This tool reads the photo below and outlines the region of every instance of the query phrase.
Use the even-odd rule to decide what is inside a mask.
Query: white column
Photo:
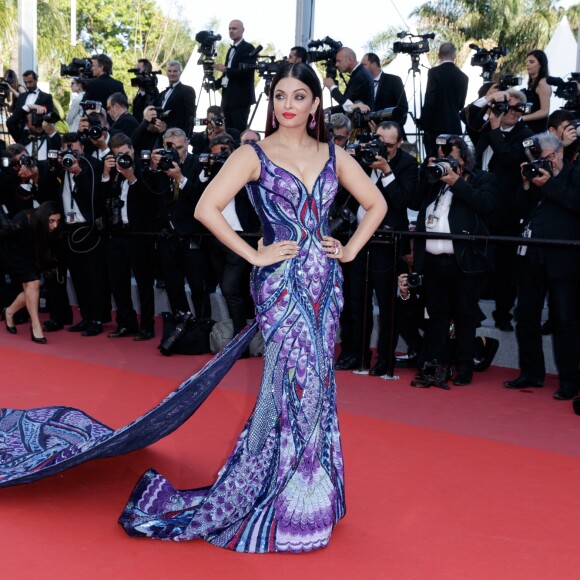
[[[19,48],[19,75],[22,79],[22,71],[31,70],[37,71],[37,0],[18,0],[18,26]]]
[[[314,25],[315,0],[296,0],[296,16],[295,39],[295,45],[307,48],[308,43],[312,40]],[[288,52],[291,47],[286,47],[282,49]]]

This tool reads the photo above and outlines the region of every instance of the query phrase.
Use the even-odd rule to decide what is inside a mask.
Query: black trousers
[[[550,277],[544,264],[526,257],[520,260],[520,274],[518,288],[518,301],[516,309],[516,334],[519,351],[519,363],[522,375],[535,382],[543,382],[545,370],[541,330],[541,315],[546,295],[548,295],[549,316],[553,326],[553,345],[555,362],[559,373],[560,387],[576,392],[580,386],[580,281],[573,279],[558,279]]]
[[[234,108],[228,107],[224,109],[224,115],[226,127],[232,127],[242,132],[246,129],[250,113],[251,107],[247,106],[248,107],[236,107]]]
[[[458,370],[472,371],[476,340],[476,329],[480,324],[482,316],[478,304],[483,275],[468,275],[462,272],[454,255],[445,254],[437,255],[425,253],[424,283],[427,293],[427,306],[428,318],[424,340],[424,362],[441,361],[444,357],[444,350],[449,334],[450,321],[453,321],[455,328],[455,352]]]
[[[117,326],[127,328],[135,331],[139,328],[143,331],[149,332],[154,330],[154,241],[150,238],[119,234],[111,237],[107,240],[107,266],[111,288],[117,309],[116,314]],[[136,282],[141,310],[140,325],[138,326],[136,312],[132,303],[131,276],[132,272]]]
[[[513,317],[511,311],[514,306],[516,297],[517,281],[515,273],[516,255],[516,250],[513,245],[503,244],[497,244],[494,249],[494,261],[495,271],[492,277],[493,281],[493,294],[495,302],[495,308],[493,315],[495,321],[506,323],[511,321]],[[511,236],[516,237],[520,235],[519,226],[513,226],[493,226],[491,229],[491,235],[496,236]]]
[[[86,235],[84,229],[78,229],[70,235],[68,242],[67,261],[72,282],[82,319],[86,321],[97,321],[101,322],[110,320],[110,297],[105,257],[105,242],[98,233],[93,233]],[[109,311],[105,312],[107,303],[109,306]]]
[[[365,311],[365,286],[367,255],[369,263],[368,282],[371,290],[375,291],[379,312],[379,329],[377,350],[378,356],[387,360],[394,355],[394,351],[389,352],[388,346],[390,341],[389,332],[393,337],[395,331],[390,322],[392,301],[396,286],[396,277],[393,271],[393,247],[386,245],[367,245],[358,255],[351,264],[350,305],[352,316],[352,333],[357,356],[364,350],[365,363],[370,359],[370,340],[373,326],[372,307],[372,301],[369,297]],[[366,318],[366,325],[363,333],[363,322]],[[364,343],[364,349],[360,347]]]
[[[207,244],[210,263],[215,279],[219,285],[227,305],[229,315],[232,320],[235,335],[246,326],[248,301],[251,300],[249,293],[250,277],[250,264],[241,257],[214,238],[208,238]]]
[[[202,318],[211,316],[211,309],[204,274],[204,255],[198,244],[188,238],[172,237],[159,240],[158,247],[164,281],[171,309],[174,314],[178,311],[186,312],[190,310],[183,281],[186,280],[190,288],[194,311],[196,318]]]

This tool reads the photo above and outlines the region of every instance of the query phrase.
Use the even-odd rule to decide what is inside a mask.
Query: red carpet
[[[61,475],[34,484],[0,490],[0,543],[4,578],[72,579],[227,578],[453,579],[576,578],[580,555],[576,544],[580,531],[580,501],[575,486],[580,477],[579,418],[572,413],[570,403],[553,401],[550,396],[557,385],[553,377],[544,389],[516,393],[500,387],[502,381],[515,375],[513,370],[494,368],[477,376],[472,386],[449,390],[409,388],[410,371],[401,371],[402,378],[396,382],[338,372],[340,418],[346,465],[347,516],[336,527],[328,549],[304,555],[250,555],[230,553],[200,541],[175,543],[128,538],[115,522],[138,476],[152,465],[179,487],[192,487],[210,483],[225,459],[254,403],[261,369],[261,359],[240,360],[220,386],[189,422],[175,433],[147,449],[121,457],[94,461]],[[79,337],[63,332],[48,335],[48,346],[32,345],[23,327],[15,337],[0,329],[1,391],[0,406],[22,408],[55,404],[77,406],[114,428],[144,413],[209,357],[161,357],[154,343]]]

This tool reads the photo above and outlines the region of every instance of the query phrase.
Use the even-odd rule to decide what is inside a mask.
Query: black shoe
[[[130,336],[134,337],[139,333],[135,330],[134,330],[124,327],[118,327],[117,330],[108,334],[108,338],[119,338],[130,337]]]
[[[6,321],[5,326],[6,326],[6,330],[11,334],[17,334],[17,327],[15,326],[9,326],[7,322],[7,314],[6,316],[7,307],[3,308],[0,314],[0,321]]]
[[[417,361],[418,357],[417,353],[412,351],[408,351],[406,355],[395,356],[395,366],[402,368],[415,368],[417,365]]]
[[[506,388],[513,389],[521,389],[529,387],[539,388],[543,387],[543,382],[536,382],[529,380],[526,376],[521,375],[515,379],[510,381],[506,381],[503,383]]]
[[[87,326],[85,330],[80,334],[83,336],[90,337],[99,335],[103,332],[102,323],[95,321],[91,321]]]
[[[350,354],[343,357],[342,354],[339,358],[335,366],[335,370],[353,370],[359,368],[359,362],[357,357],[353,354]]]
[[[153,330],[140,330],[133,338],[134,341],[146,341],[154,338],[155,334]]]
[[[495,323],[495,327],[502,331],[507,332],[513,332],[514,328],[510,321],[496,321]]]
[[[496,338],[485,337],[485,342],[481,347],[474,357],[474,362],[473,371],[482,372],[488,369],[491,365],[499,347],[499,342]],[[479,341],[481,341],[480,337]]]
[[[375,365],[369,370],[369,375],[374,376],[382,376],[388,374],[388,366],[387,362],[383,357],[379,357]]]
[[[575,398],[578,394],[578,389],[570,388],[564,388],[560,387],[553,395],[553,398],[557,400],[570,400]]]
[[[471,384],[473,376],[472,370],[458,370],[458,372],[454,380],[453,379],[453,384],[457,386],[465,386]]]
[[[75,325],[71,326],[67,329],[69,333],[70,332],[82,332],[86,330],[89,325],[89,321],[85,320],[81,320],[80,322]]]
[[[37,344],[45,344],[47,343],[47,339],[44,337],[35,337],[32,327],[30,331],[31,333],[31,341]]]
[[[46,332],[53,332],[61,330],[64,328],[64,325],[61,323],[52,319],[51,319],[44,321],[43,327],[43,331]]]

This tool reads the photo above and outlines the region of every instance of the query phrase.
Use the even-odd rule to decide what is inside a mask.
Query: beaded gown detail
[[[338,261],[326,257],[321,245],[322,237],[328,233],[328,211],[337,189],[334,148],[330,143],[330,156],[310,193],[298,178],[269,160],[258,145],[252,144],[261,161],[261,177],[246,187],[264,228],[264,245],[287,239],[296,241],[300,247],[298,257],[269,266],[253,269],[251,283],[258,323],[265,340],[264,371],[257,403],[238,440],[233,452],[210,488],[179,492],[153,469],[146,473],[134,491],[120,521],[128,533],[163,539],[186,540],[201,537],[216,545],[242,552],[307,551],[327,545],[333,526],[345,514],[342,453],[336,410],[336,391],[333,360],[337,326],[342,305],[342,274]]]

